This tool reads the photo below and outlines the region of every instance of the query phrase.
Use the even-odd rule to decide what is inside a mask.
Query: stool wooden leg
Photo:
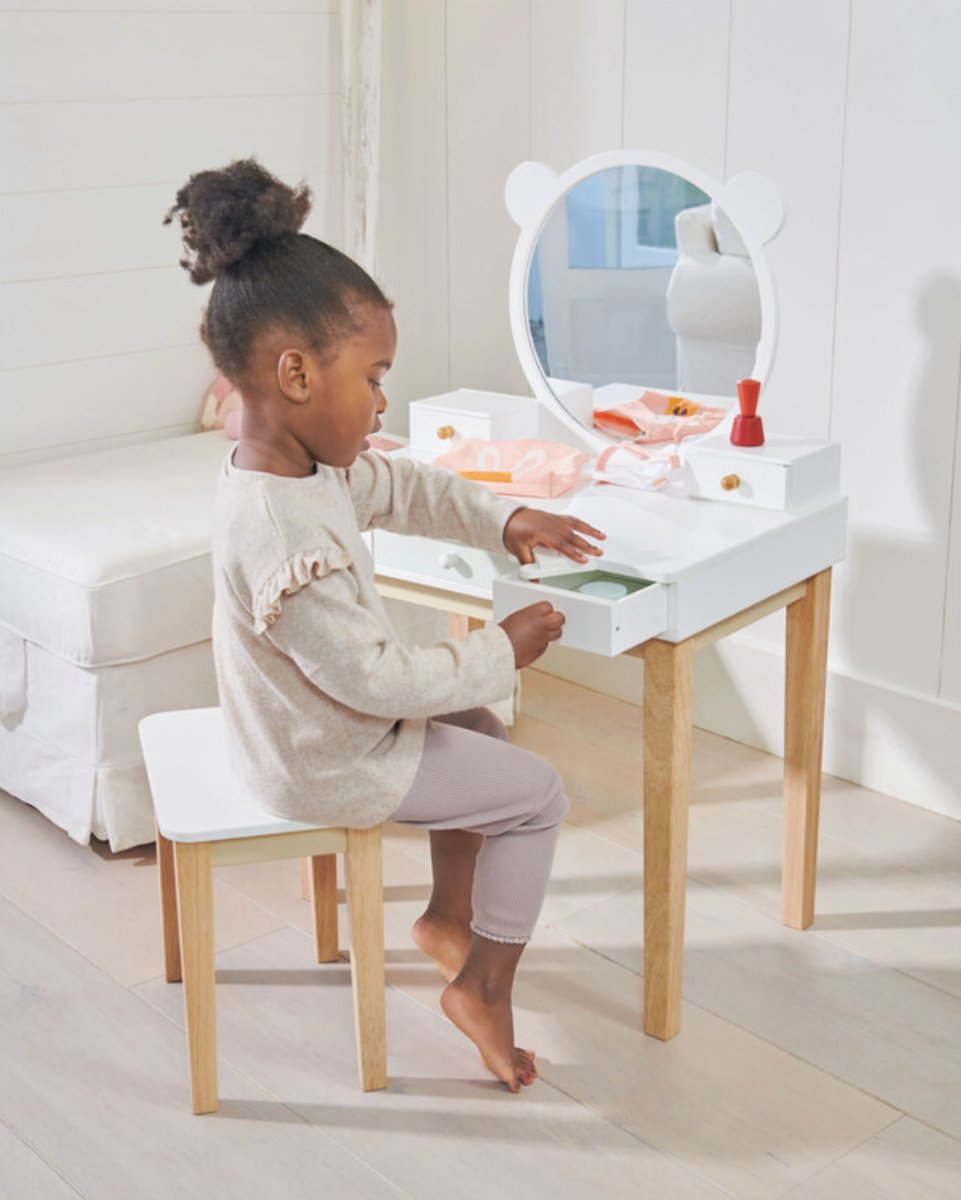
[[[680,1027],[687,856],[687,837],[691,758],[693,680],[693,640],[674,644],[662,641],[648,642],[644,649],[644,751],[643,755],[644,889],[644,1032],[665,1041],[675,1036]]]
[[[387,1086],[386,1057],[384,945],[381,828],[377,827],[367,830],[348,829],[345,859],[346,890],[351,954],[351,968],[358,1060],[361,1082],[364,1091],[383,1089]]]
[[[311,898],[311,859],[307,857],[300,858],[300,881],[301,899],[309,901]]]
[[[827,658],[831,572],[830,568],[808,580],[806,596],[787,607],[785,717],[785,797],[782,896],[783,922],[800,930],[810,925],[814,917]]]
[[[167,982],[178,982],[182,979],[178,919],[176,877],[172,843],[160,833],[159,827],[156,834],[157,859],[160,890],[165,978]]]
[[[217,1083],[215,993],[212,875],[208,843],[174,843],[174,851],[177,879],[184,995],[193,1110],[196,1115],[214,1111],[218,1108]]]
[[[312,856],[308,861],[310,865],[310,882],[313,909],[315,941],[317,961],[321,963],[335,961],[339,956],[338,942],[336,854]]]

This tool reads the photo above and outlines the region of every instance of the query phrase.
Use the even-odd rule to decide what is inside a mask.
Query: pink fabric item
[[[688,436],[710,432],[725,418],[725,409],[719,406],[705,405],[683,397],[645,390],[639,397],[605,410],[599,410],[594,413],[594,425],[609,434],[635,442],[677,442]]]
[[[449,451],[434,460],[434,466],[444,467],[482,483],[497,493],[515,496],[549,498],[565,493],[577,483],[590,456],[569,446],[543,439],[522,439],[494,443],[480,439],[464,438],[457,440]]]
[[[202,431],[223,428],[227,439],[238,440],[241,434],[242,397],[230,381],[221,374],[208,389],[201,418]]]

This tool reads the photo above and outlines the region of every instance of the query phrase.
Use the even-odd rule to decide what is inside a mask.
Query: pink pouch
[[[515,496],[549,498],[563,494],[577,483],[590,456],[565,445],[542,439],[521,439],[496,443],[479,439],[466,438],[457,440],[449,451],[434,460],[434,465],[450,469],[467,478],[483,483],[496,493]]]
[[[677,442],[686,437],[707,432],[716,427],[726,415],[723,407],[707,405],[682,397],[645,390],[640,396],[609,409],[594,411],[594,425],[608,434],[638,442]]]

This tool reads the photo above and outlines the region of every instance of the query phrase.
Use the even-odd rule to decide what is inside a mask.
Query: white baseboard
[[[827,773],[957,819],[961,819],[961,705],[948,700],[907,691],[887,683],[858,678],[829,667],[825,722],[824,769]],[[783,720],[784,656],[780,648],[743,633],[700,652],[696,657],[694,723],[699,727],[779,756],[783,753]],[[643,700],[643,670],[639,659],[600,660],[596,657],[554,647],[537,666],[545,671],[639,705]]]

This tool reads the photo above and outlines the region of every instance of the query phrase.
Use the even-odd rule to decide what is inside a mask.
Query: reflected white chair
[[[344,854],[356,1039],[361,1085],[366,1092],[387,1087],[386,1064],[381,827],[363,830],[308,825],[276,818],[256,805],[232,780],[221,711],[217,707],[155,714],[141,721],[139,730],[156,815],[165,971],[167,982],[183,981],[193,1110],[198,1115],[218,1108],[217,1082],[212,867],[306,856],[310,857],[317,960],[323,962],[337,960],[336,853]]]
[[[760,295],[755,271],[743,242],[723,213],[715,213],[709,203],[680,211],[675,218],[678,258],[667,287],[666,318],[677,339],[677,390],[711,395],[734,396],[736,381],[752,375],[761,329]]]

